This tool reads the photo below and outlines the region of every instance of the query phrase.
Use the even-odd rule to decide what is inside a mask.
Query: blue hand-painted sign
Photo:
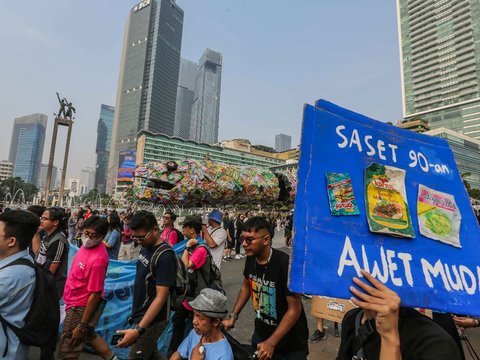
[[[464,186],[454,160],[453,154],[445,140],[401,129],[352,112],[320,99],[315,106],[305,105],[294,221],[295,233],[289,287],[294,292],[346,298],[352,297],[349,291],[352,277],[360,275],[360,269],[364,269],[400,295],[404,306],[425,307],[447,312],[480,315],[480,230]],[[388,203],[388,199],[379,197],[377,209],[366,204],[367,186],[366,170],[373,163],[392,168],[404,174],[405,209]],[[349,174],[353,191],[360,214],[351,216],[332,215],[328,196],[326,173]],[[410,216],[401,221],[409,222],[410,236],[396,237],[370,231],[367,214],[372,218],[390,217],[389,221],[399,222],[406,209]],[[449,211],[453,208],[458,212],[450,217],[444,215],[444,208]],[[432,228],[421,231],[419,227],[419,217],[423,225]],[[453,222],[460,220],[459,228]],[[425,208],[429,214],[425,221]]]

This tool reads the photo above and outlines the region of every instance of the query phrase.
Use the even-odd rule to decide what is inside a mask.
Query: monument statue
[[[73,113],[76,113],[76,109],[73,107],[72,103],[68,101],[65,97],[61,98],[58,92],[56,92],[60,107],[58,113],[54,115],[56,115],[56,117],[61,118],[65,118],[73,119]]]
[[[76,113],[76,111],[71,102],[70,101],[67,105],[68,109],[66,112],[66,113],[65,117],[71,119],[73,119],[73,113]]]

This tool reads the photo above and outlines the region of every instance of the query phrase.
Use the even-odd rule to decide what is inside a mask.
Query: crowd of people
[[[58,310],[63,320],[59,339],[54,337],[56,348],[41,345],[41,359],[66,359],[77,359],[86,344],[104,359],[117,359],[114,348],[129,348],[129,359],[234,359],[232,345],[225,333],[234,326],[246,303],[251,299],[255,316],[253,325],[251,343],[252,355],[259,359],[306,359],[309,353],[308,344],[326,338],[322,319],[317,319],[317,328],[310,337],[301,294],[292,293],[288,287],[289,254],[271,247],[275,231],[284,230],[285,247],[291,246],[293,226],[293,212],[284,216],[278,213],[259,216],[252,211],[244,213],[223,213],[216,208],[207,214],[188,214],[176,227],[177,213],[165,211],[160,220],[151,212],[143,210],[122,212],[92,209],[88,206],[71,211],[55,207],[31,206],[26,210],[9,210],[0,214],[0,316],[3,328],[0,332],[0,353],[7,359],[27,359],[30,344],[23,342],[20,329],[40,327],[29,315],[36,304],[40,281],[33,264],[50,277],[55,285]],[[438,313],[432,321],[415,310],[401,307],[398,295],[365,272],[362,279],[354,278],[351,286],[352,302],[359,307],[347,313],[341,326],[341,341],[337,359],[464,359],[455,324],[464,328],[479,326],[479,319]],[[111,260],[137,261],[129,328],[117,329],[113,340],[101,338],[95,330],[105,305],[103,297],[107,269]],[[243,277],[234,306],[229,311],[221,277],[222,262],[244,259]],[[175,311],[172,319],[173,331],[167,354],[162,354],[157,347],[158,339],[167,327],[171,310]],[[185,250],[177,256],[171,247],[185,241]],[[68,267],[69,244],[79,247]],[[337,325],[334,334],[340,335]]]

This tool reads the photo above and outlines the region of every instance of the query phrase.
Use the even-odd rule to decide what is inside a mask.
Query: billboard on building
[[[118,161],[119,166],[117,174],[117,183],[133,182],[134,174],[136,163],[136,151],[130,151],[121,151],[119,154],[119,163]]]

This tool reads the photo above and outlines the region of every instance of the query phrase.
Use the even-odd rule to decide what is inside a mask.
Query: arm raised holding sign
[[[374,286],[370,286],[357,278],[353,278],[353,282],[365,292],[362,292],[351,285],[350,290],[356,297],[350,298],[353,303],[364,310],[362,323],[370,319],[375,320],[376,329],[381,339],[380,355],[379,360],[398,360],[402,358],[400,351],[400,338],[398,325],[399,321],[400,297],[394,292],[389,289],[365,271],[361,270],[362,275]]]
[[[359,359],[400,360],[421,360],[436,359],[453,360],[462,359],[459,350],[452,337],[433,321],[412,308],[401,307],[401,300],[398,295],[368,273],[361,269],[361,274],[366,280],[353,278],[353,283],[357,286],[351,286],[350,291],[354,296],[350,300],[360,308],[351,310],[345,315],[342,324],[342,335],[337,360],[343,360],[355,358]]]

